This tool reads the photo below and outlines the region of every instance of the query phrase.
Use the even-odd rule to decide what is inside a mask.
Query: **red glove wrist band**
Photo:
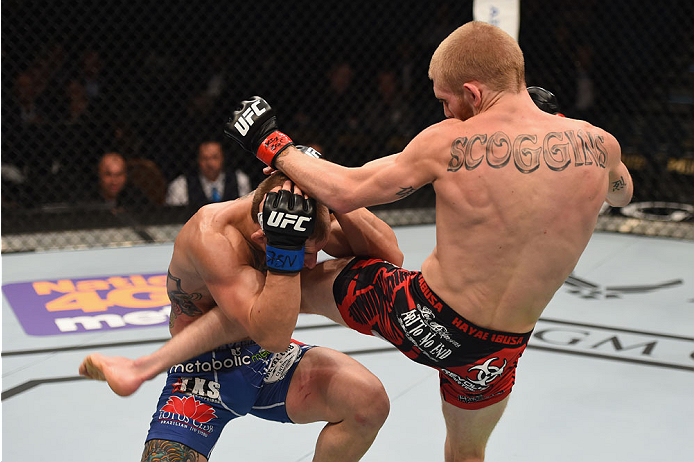
[[[268,136],[261,144],[258,149],[256,155],[259,159],[269,166],[274,167],[273,165],[275,157],[287,147],[293,145],[293,141],[285,134],[279,131],[275,131]]]

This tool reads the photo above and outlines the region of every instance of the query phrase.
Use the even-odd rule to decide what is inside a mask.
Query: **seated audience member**
[[[251,181],[247,174],[238,169],[234,170],[224,168],[224,153],[221,143],[216,141],[204,141],[198,146],[197,171],[184,173],[176,178],[169,184],[166,199],[166,204],[176,206],[187,205],[195,210],[209,203],[232,200],[250,193],[251,189]]]
[[[96,201],[104,204],[115,211],[120,211],[123,209],[135,210],[139,207],[145,207],[150,203],[146,195],[136,187],[128,182],[127,166],[125,160],[119,153],[111,152],[103,155],[98,164],[98,193],[96,196]],[[88,199],[87,202],[95,202]]]

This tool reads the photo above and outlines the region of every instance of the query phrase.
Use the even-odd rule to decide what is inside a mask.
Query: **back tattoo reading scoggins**
[[[561,171],[567,168],[573,158],[574,166],[593,165],[606,169],[607,153],[604,147],[604,137],[584,130],[568,130],[563,132],[549,132],[539,144],[537,135],[520,134],[512,141],[510,136],[500,130],[491,135],[481,134],[456,138],[451,145],[451,157],[447,170],[453,172],[460,170],[464,165],[467,170],[474,170],[486,159],[487,164],[495,169],[505,167],[513,158],[513,163],[519,171],[526,174],[531,173],[539,168],[542,160],[551,171]],[[485,153],[473,158],[473,147],[476,143],[485,148]]]

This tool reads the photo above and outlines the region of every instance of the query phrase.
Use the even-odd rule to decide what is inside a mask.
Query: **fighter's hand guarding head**
[[[266,250],[266,258],[268,270],[272,272],[289,273],[299,272],[303,267],[305,242],[313,233],[317,216],[317,208],[315,200],[285,189],[274,192],[269,192],[266,196],[262,211],[259,215],[259,221],[267,239]]]

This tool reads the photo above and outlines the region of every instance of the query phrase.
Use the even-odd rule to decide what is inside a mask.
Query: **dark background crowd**
[[[440,41],[458,26],[472,19],[472,1],[295,2],[183,1],[71,1],[5,0],[2,7],[2,234],[138,223],[183,223],[200,204],[244,195],[263,178],[260,163],[222,136],[223,125],[239,100],[261,94],[277,109],[280,127],[298,143],[313,145],[333,161],[352,166],[400,150],[418,131],[444,117],[427,76],[429,57]],[[612,132],[619,140],[636,185],[635,200],[694,204],[694,3],[688,0],[622,0],[606,1],[522,0],[519,42],[526,56],[528,85],[540,85],[555,92],[567,117],[583,118]],[[424,188],[397,207],[430,207],[434,198],[430,188]]]

